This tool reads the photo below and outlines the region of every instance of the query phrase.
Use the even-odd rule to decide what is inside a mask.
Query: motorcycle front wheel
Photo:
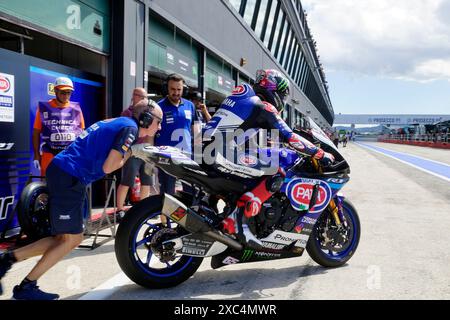
[[[343,265],[352,257],[356,250],[359,243],[361,228],[358,214],[352,203],[348,200],[344,198],[343,205],[343,214],[346,221],[341,227],[336,226],[335,222],[329,210],[322,213],[315,225],[306,247],[308,253],[315,262],[325,267],[338,267]]]
[[[115,252],[117,260],[122,270],[132,281],[144,287],[153,289],[173,287],[189,279],[196,271],[204,258],[177,254],[165,248],[163,249],[162,243],[169,240],[180,236],[180,228],[173,225],[164,226],[160,223],[159,216],[161,213],[163,196],[153,196],[143,200],[129,210],[120,224],[117,231],[115,243]]]

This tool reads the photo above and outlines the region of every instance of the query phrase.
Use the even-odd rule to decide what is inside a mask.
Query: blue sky
[[[331,99],[335,113],[362,113],[377,114],[382,113],[409,114],[450,114],[450,0],[302,0],[312,35],[317,44],[317,49],[328,82]]]
[[[436,80],[425,83],[366,75],[357,75],[344,71],[327,72],[327,80],[330,86],[329,90],[331,99],[335,113],[370,114],[450,114],[450,82],[446,80]]]

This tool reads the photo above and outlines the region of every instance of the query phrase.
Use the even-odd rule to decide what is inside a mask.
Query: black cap
[[[197,99],[195,100],[200,100],[201,102],[202,98],[202,94],[201,93],[197,91],[193,91],[190,95],[190,99],[192,100]]]

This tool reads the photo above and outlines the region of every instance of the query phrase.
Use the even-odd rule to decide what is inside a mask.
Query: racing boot
[[[237,234],[238,238],[242,244],[246,245],[251,248],[256,250],[260,250],[264,248],[261,241],[252,233],[247,224],[243,223],[242,224],[242,232],[238,232]]]
[[[7,252],[0,255],[0,280],[2,279],[6,273],[11,267],[13,263],[17,261],[13,253],[11,252]],[[3,293],[3,289],[0,281],[0,295],[4,294]]]
[[[256,250],[260,250],[263,248],[262,243],[251,231],[248,225],[248,220],[243,213],[243,208],[238,207],[223,221],[223,228],[225,232],[231,234],[235,234],[237,238],[243,245],[251,248]]]

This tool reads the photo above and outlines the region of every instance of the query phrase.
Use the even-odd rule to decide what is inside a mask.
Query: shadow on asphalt
[[[215,270],[211,269],[199,271],[193,275],[190,279],[175,287],[166,289],[147,289],[133,283],[122,287],[106,299],[119,300],[161,300],[188,299],[192,300],[201,299],[225,299],[229,300],[238,299],[275,299],[280,298],[271,293],[264,293],[264,290],[271,289],[282,289],[291,285],[300,279],[322,274],[327,273],[327,269],[318,265],[307,265],[284,268],[261,269],[255,264],[255,269],[237,270],[227,270],[226,267]],[[88,292],[64,298],[70,300],[79,298]],[[219,295],[222,298],[209,298],[204,296]]]
[[[75,257],[94,256],[101,254],[105,254],[109,253],[114,252],[114,241],[110,241],[92,250],[93,249],[87,248],[82,248],[78,247],[70,253]],[[90,246],[92,244],[86,241],[81,244]]]

